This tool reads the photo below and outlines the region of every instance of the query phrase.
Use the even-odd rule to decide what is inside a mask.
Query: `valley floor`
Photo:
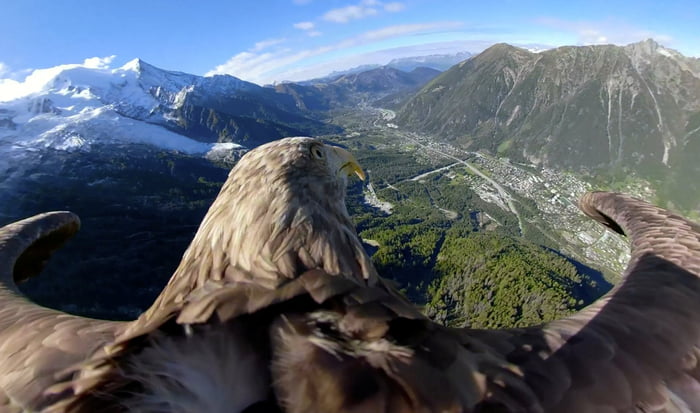
[[[361,162],[370,172],[365,188],[371,205],[389,214],[398,194],[407,195],[399,201],[403,203],[417,202],[406,187],[418,183],[428,188],[432,183],[443,181],[440,185],[450,185],[452,192],[467,189],[474,192],[488,207],[482,214],[499,225],[505,225],[495,216],[505,214],[517,223],[508,230],[601,270],[609,281],[615,282],[626,264],[629,256],[626,240],[604,229],[581,214],[576,205],[578,198],[587,191],[606,188],[596,188],[581,176],[514,162],[485,153],[468,151],[430,137],[403,130],[390,123],[394,117],[390,110],[365,107],[363,114],[351,113],[338,114],[333,121],[345,127],[347,132],[344,136],[330,138],[350,147],[357,152]],[[455,208],[440,204],[431,199],[430,205],[446,214],[456,214]],[[650,193],[635,194],[647,198],[652,197]],[[493,210],[499,210],[498,214],[488,212]],[[390,152],[400,155],[388,156]]]

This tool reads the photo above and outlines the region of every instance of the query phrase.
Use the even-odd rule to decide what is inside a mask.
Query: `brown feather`
[[[345,183],[327,163],[312,160],[309,148],[322,143],[305,137],[275,142],[250,152],[233,170],[168,285],[148,312],[126,327],[74,318],[28,304],[10,286],[0,290],[4,307],[0,308],[0,336],[12,338],[0,341],[1,366],[0,406],[41,408],[52,401],[51,411],[116,411],[147,406],[174,406],[166,410],[195,411],[208,404],[195,391],[207,377],[221,377],[234,388],[251,384],[251,391],[231,405],[259,408],[277,405],[287,412],[423,412],[442,411],[581,412],[690,411],[698,407],[700,321],[700,233],[698,225],[642,201],[614,193],[591,193],[581,198],[581,210],[613,230],[630,236],[632,257],[621,283],[602,299],[571,317],[530,328],[497,330],[449,329],[428,321],[388,283],[378,277],[355,232],[343,204]],[[31,242],[3,240],[2,236],[17,230],[0,230],[0,252],[1,264],[12,263]],[[21,263],[19,276],[32,275],[39,267]],[[18,322],[38,327],[29,333],[17,328]],[[106,344],[106,338],[117,333],[116,339]]]
[[[629,234],[632,246],[632,259],[622,282],[605,297],[576,315],[538,327],[496,331],[464,329],[446,329],[427,323],[402,323],[402,318],[380,308],[385,299],[374,290],[365,287],[348,295],[341,306],[333,306],[333,312],[312,312],[294,316],[289,315],[275,325],[273,376],[281,402],[290,411],[320,410],[327,411],[348,411],[356,404],[371,403],[382,411],[391,397],[399,397],[405,411],[429,411],[437,408],[436,402],[459,402],[463,411],[626,412],[641,409],[645,411],[693,411],[699,400],[697,344],[700,337],[700,283],[698,279],[700,258],[700,234],[696,224],[641,201],[620,194],[594,193],[582,198],[582,209],[611,228]],[[371,387],[359,400],[347,399],[347,395],[355,394],[353,377]],[[390,343],[395,353],[368,350],[372,344]],[[440,383],[440,391],[421,393],[427,383]],[[324,399],[315,404],[317,389],[323,389]],[[366,306],[374,299],[377,306]]]
[[[224,328],[241,317],[289,302],[320,303],[353,287],[377,283],[378,277],[354,230],[344,205],[346,173],[343,169],[347,162],[342,152],[309,138],[291,138],[265,145],[248,153],[233,170],[207,214],[175,273],[152,307],[137,320],[129,325],[115,341],[74,370],[73,388],[75,402],[68,407],[77,411],[98,404],[94,391],[104,394],[106,385],[118,393],[136,386],[118,367],[136,363],[142,352],[155,344],[160,334],[167,334],[177,341],[201,330],[191,325],[218,323]],[[313,147],[320,148],[326,154],[322,160],[310,156]],[[255,316],[256,324],[270,323],[269,316]],[[307,295],[313,301],[295,300],[299,295]],[[96,383],[92,380],[94,372],[102,379]],[[57,385],[53,391],[62,391],[63,387]],[[111,406],[113,401],[105,399],[106,406]]]
[[[21,411],[26,409],[37,410],[55,401],[55,397],[44,394],[45,389],[59,381],[55,375],[62,370],[81,361],[117,335],[125,327],[124,323],[103,321],[74,316],[41,307],[27,300],[19,291],[15,284],[39,273],[53,252],[79,229],[78,217],[68,212],[55,212],[35,216],[0,228],[0,396],[0,412],[5,409]]]

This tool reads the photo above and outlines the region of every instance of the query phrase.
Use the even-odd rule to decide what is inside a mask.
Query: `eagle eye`
[[[319,146],[315,145],[311,147],[311,152],[314,157],[318,159],[323,159],[324,155],[323,152]]]

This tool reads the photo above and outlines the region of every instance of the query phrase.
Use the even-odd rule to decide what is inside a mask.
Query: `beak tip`
[[[339,169],[348,175],[356,174],[360,180],[364,181],[366,179],[366,175],[361,167],[352,154],[348,151],[342,148],[338,147],[334,147],[332,148],[339,158],[340,158],[341,162],[344,161],[343,166]]]

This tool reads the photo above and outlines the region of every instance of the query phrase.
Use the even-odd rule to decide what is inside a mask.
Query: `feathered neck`
[[[169,284],[156,302],[156,306],[175,290],[180,299],[207,282],[250,282],[273,289],[308,270],[319,268],[331,275],[342,276],[360,283],[372,285],[377,282],[378,276],[357,235],[345,205],[345,181],[322,179],[312,175],[303,176],[293,171],[282,174],[267,173],[259,167],[252,180],[250,170],[257,166],[248,162],[245,169],[234,168],[217,198],[213,203]]]

